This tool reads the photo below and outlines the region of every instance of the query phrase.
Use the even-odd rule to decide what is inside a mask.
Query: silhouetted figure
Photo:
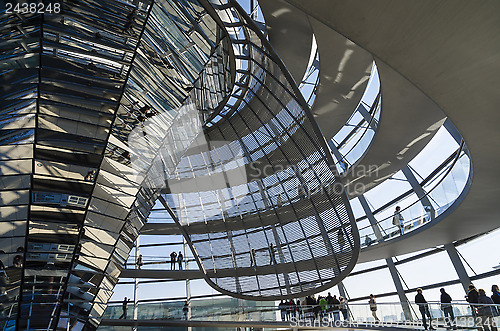
[[[340,249],[342,250],[345,244],[345,239],[343,234],[342,229],[339,229],[337,233],[337,239]]]
[[[478,315],[480,318],[482,327],[485,331],[489,331],[491,328],[491,331],[498,331],[494,318],[496,311],[495,307],[493,306],[494,302],[490,297],[486,296],[486,293],[484,289],[478,289],[478,303],[480,304],[478,307]]]
[[[281,315],[281,320],[284,321],[286,320],[287,305],[286,304],[282,299],[278,307],[280,311]]]
[[[125,297],[122,303],[122,315],[118,318],[121,319],[126,319],[127,317],[128,304],[130,300],[126,297]]]
[[[333,295],[333,297],[331,301],[331,307],[334,320],[335,321],[341,320],[340,319],[340,302],[336,295]]]
[[[171,270],[175,270],[175,269],[177,254],[176,252],[172,252],[170,255],[171,261]]]
[[[430,318],[429,319],[429,329],[431,330],[435,330],[432,325],[432,317],[430,313],[428,304],[424,297],[422,293],[422,289],[418,287],[417,291],[417,295],[415,297],[415,302],[419,307],[419,311],[421,312],[423,325],[424,325],[424,329],[427,330],[428,329],[426,317]]]
[[[256,255],[255,249],[251,249],[250,254],[250,267],[255,266],[256,266],[256,258],[255,253]]]
[[[182,253],[181,252],[180,250],[177,257],[177,258],[179,269],[179,270],[183,270],[182,264],[183,260],[183,258],[184,258]]]
[[[473,284],[468,285],[468,293],[465,297],[467,302],[471,303],[471,311],[474,318],[474,320],[473,318],[474,324],[478,316],[477,311],[477,307],[478,299],[479,295],[478,292]]]
[[[440,298],[441,304],[441,308],[447,324],[451,329],[452,326],[455,331],[456,329],[456,324],[452,306],[451,304],[452,300],[451,296],[447,293],[446,293],[444,288],[440,289],[441,294]]]
[[[189,306],[189,304],[187,300],[186,300],[183,307],[184,319],[187,320],[188,320]]]
[[[270,264],[277,264],[275,254],[274,245],[275,244],[271,243],[269,248],[270,256]]]
[[[500,305],[500,294],[498,285],[492,285],[491,291],[492,291],[491,299],[495,304]],[[496,316],[499,316],[500,314],[500,306],[497,306],[496,309]]]
[[[137,259],[136,264],[138,269],[142,269],[140,268],[144,265],[143,260],[143,256],[141,255],[139,255]]]

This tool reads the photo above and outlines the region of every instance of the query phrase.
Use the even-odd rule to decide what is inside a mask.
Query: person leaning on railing
[[[478,292],[479,293],[478,300],[479,304],[477,309],[478,315],[481,320],[481,324],[485,331],[489,330],[494,331],[498,330],[494,319],[496,308],[494,311],[493,301],[490,297],[486,296],[486,293],[484,289],[479,289]]]

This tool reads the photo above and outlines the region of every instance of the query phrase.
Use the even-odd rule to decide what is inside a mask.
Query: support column
[[[341,281],[337,286],[338,286],[339,294],[344,298],[349,299],[348,294],[347,296],[347,292],[345,288],[345,287]]]
[[[382,235],[381,231],[376,219],[372,213],[371,209],[368,205],[368,203],[364,197],[364,195],[360,195],[358,198],[363,209],[371,225],[377,240],[381,240],[383,236]]]
[[[399,274],[396,268],[392,258],[386,258],[386,262],[390,272],[391,276],[396,288],[398,296],[402,306],[403,311],[405,318],[408,322],[413,320],[410,308],[409,301],[404,291]]]
[[[461,260],[455,247],[453,243],[449,243],[444,245],[444,247],[446,250],[454,267],[456,272],[463,287],[465,292],[467,293],[468,291],[468,287],[471,283],[471,281]]]
[[[190,320],[191,318],[191,296],[190,283],[190,279],[186,279],[186,300],[188,303],[189,308],[188,311],[187,319]],[[188,257],[188,249],[186,240],[183,235],[182,237],[183,241],[183,250],[185,267],[184,268],[185,270],[189,270]],[[190,327],[188,327],[188,331],[190,331],[193,329]]]
[[[401,303],[405,319],[409,321],[413,320],[410,308],[408,299],[404,291],[399,275],[392,259],[393,258],[386,258],[386,262],[390,272],[391,276],[396,288],[399,299]],[[370,209],[366,200],[363,195],[359,195],[359,200],[371,225],[378,240],[382,239],[382,235],[378,224]]]
[[[418,181],[409,167],[410,166],[406,166],[401,169],[415,193],[416,193],[419,200],[420,200],[426,211],[430,212],[430,220],[432,221],[435,217],[435,211],[428,197]]]
[[[369,123],[370,128],[374,130],[376,133],[377,128],[377,124],[376,124],[374,119],[372,122],[372,113],[371,115],[367,109],[366,109],[364,105],[360,103],[358,109],[357,108],[358,111],[363,117],[366,122]],[[376,103],[375,101],[374,106]]]

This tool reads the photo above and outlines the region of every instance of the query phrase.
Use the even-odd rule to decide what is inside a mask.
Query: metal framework
[[[25,14],[0,12],[0,35],[2,39],[0,145],[1,152],[0,259],[7,268],[3,278],[2,326],[8,329],[95,329],[133,245],[158,196],[176,218],[208,282],[222,292],[239,297],[267,299],[304,295],[335,285],[353,269],[359,250],[359,235],[345,194],[336,176],[334,163],[323,138],[294,82],[255,24],[233,3],[210,4],[184,0],[102,1],[62,0],[59,12]],[[243,182],[231,185],[234,175],[243,173]],[[251,249],[255,249],[254,266],[248,266]]]

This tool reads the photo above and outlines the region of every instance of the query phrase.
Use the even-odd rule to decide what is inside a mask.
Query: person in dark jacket
[[[498,285],[492,285],[491,291],[492,291],[491,299],[496,305],[500,305],[500,294]],[[500,316],[500,306],[496,306],[498,307],[495,307],[495,316]]]
[[[470,284],[468,288],[468,293],[465,298],[467,302],[471,303],[470,307],[471,307],[472,316],[474,317],[474,324],[478,316],[477,313],[478,293],[474,285]]]
[[[428,304],[424,297],[422,293],[422,289],[418,287],[417,291],[417,295],[415,297],[415,302],[419,307],[419,311],[421,312],[423,325],[425,330],[427,330],[428,328],[427,324],[426,315],[429,319],[429,328],[431,330],[435,330],[432,325],[432,317],[430,313]]]
[[[183,270],[182,264],[183,262],[183,258],[184,258],[182,253],[181,252],[180,250],[177,256],[177,260],[179,268],[179,270]]]
[[[482,327],[485,331],[489,331],[491,326],[491,331],[498,331],[494,318],[495,313],[493,305],[494,303],[492,299],[486,295],[485,289],[479,289],[478,294],[478,315],[480,318]]]
[[[448,293],[447,294],[445,290],[446,289],[442,288],[440,289],[441,295],[440,299],[441,303],[441,308],[447,324],[451,329],[452,326],[455,331],[456,329],[456,324],[454,315],[452,305],[451,306],[452,299]]]
[[[118,318],[121,319],[127,319],[128,303],[131,301],[126,297],[125,297],[122,303],[122,315]]]
[[[280,311],[281,316],[281,320],[284,322],[286,320],[286,316],[287,308],[286,304],[282,299],[278,307]]]

